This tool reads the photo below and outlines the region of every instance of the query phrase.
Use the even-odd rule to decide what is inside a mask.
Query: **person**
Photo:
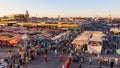
[[[28,63],[29,61],[29,57],[27,55],[25,58],[25,62]]]
[[[53,57],[54,53],[52,49],[51,52],[50,52]]]
[[[54,51],[55,55],[57,55],[57,50]]]
[[[66,53],[66,48],[64,46],[63,50],[63,53]]]
[[[111,61],[110,66],[110,68],[113,68],[114,67],[114,63],[115,62]]]
[[[59,61],[62,61],[62,54],[60,54],[59,57]]]
[[[45,54],[49,53],[48,52],[47,48],[46,50],[45,48]]]
[[[115,58],[115,65],[119,64],[118,63],[118,58]]]
[[[102,66],[102,63],[103,61],[100,57],[99,60],[99,68],[103,67]]]
[[[69,68],[70,64],[70,60],[68,58],[67,61],[65,63],[65,68]]]
[[[71,53],[66,57],[69,59],[73,58],[72,57],[72,53]]]
[[[16,61],[15,64],[15,68],[20,68],[20,66]]]
[[[79,68],[82,68],[82,63],[80,62]]]
[[[63,63],[62,68],[66,68],[65,67]]]
[[[44,57],[45,62],[46,61],[48,61],[48,58],[46,54]]]
[[[3,68],[8,68],[9,65],[8,64],[3,58],[1,61],[1,66],[3,66]]]
[[[12,52],[13,51],[9,50],[8,55],[8,56],[11,60],[12,56]]]
[[[30,56],[32,61],[33,59],[34,61],[34,55],[32,54]]]
[[[21,58],[17,59],[19,60],[20,67],[21,66],[23,65],[22,60]]]
[[[90,57],[89,60],[89,64],[92,64],[92,57]]]
[[[37,51],[35,54],[35,57],[37,60],[38,56]]]

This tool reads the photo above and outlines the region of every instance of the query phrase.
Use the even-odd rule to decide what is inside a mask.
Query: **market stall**
[[[86,31],[81,34],[76,38],[72,41],[72,44],[75,44],[77,49],[81,49],[81,46],[89,42],[87,41],[90,39],[91,35],[92,35],[90,31]]]
[[[102,41],[103,41],[102,37],[106,35],[104,34],[100,31],[93,31],[92,34],[92,36],[89,40],[88,47],[87,45],[88,49],[88,52],[91,53],[101,54],[102,46]]]
[[[1,45],[6,46],[13,46],[15,44],[19,43],[20,39],[20,36],[19,35],[11,34],[12,35],[8,34],[4,34],[4,33],[0,35],[0,41]]]
[[[111,28],[110,31],[114,33],[116,35],[118,35],[120,33],[120,29],[118,28]]]

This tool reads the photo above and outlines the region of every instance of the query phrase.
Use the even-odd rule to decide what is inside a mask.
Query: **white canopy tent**
[[[100,43],[102,43],[102,37],[105,36],[105,34],[103,34],[103,32],[100,31],[86,31],[84,32],[72,41],[72,44],[76,44],[76,47],[77,49],[80,49],[81,45],[88,44],[89,45],[89,42],[96,42],[97,44],[100,45],[101,48],[101,44]],[[101,42],[99,43],[99,42]],[[93,46],[94,47],[94,46]],[[100,50],[99,50],[100,51]]]
[[[86,31],[80,35],[75,39],[72,41],[72,44],[77,44],[81,45],[86,44],[89,39],[91,36],[91,32],[90,31]]]
[[[70,31],[69,31],[62,33],[50,39],[53,40],[57,40],[66,35],[70,33]]]
[[[120,32],[120,29],[116,28],[111,28],[110,31],[116,32]]]
[[[104,32],[98,31],[93,31],[92,33],[92,37],[88,40],[90,41],[97,42],[102,42],[102,37],[106,35],[102,33]]]
[[[93,31],[92,34],[92,36],[89,40],[88,48],[88,52],[91,53],[93,52],[97,54],[101,54],[102,47],[102,43],[101,45],[103,38],[102,37],[106,35],[102,33],[104,32],[98,31]],[[91,42],[93,43],[90,43]]]

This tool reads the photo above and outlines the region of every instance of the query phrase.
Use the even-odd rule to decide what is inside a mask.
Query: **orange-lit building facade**
[[[1,20],[2,21],[11,21],[24,22],[28,22],[29,20],[29,14],[27,10],[25,14],[13,14],[6,16],[2,17]]]

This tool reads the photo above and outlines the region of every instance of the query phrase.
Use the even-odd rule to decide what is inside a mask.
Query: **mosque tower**
[[[27,10],[26,9],[25,17],[25,21],[28,22],[29,20],[29,14]]]
[[[107,16],[108,21],[111,23],[112,21],[112,17],[110,13],[109,16]]]

